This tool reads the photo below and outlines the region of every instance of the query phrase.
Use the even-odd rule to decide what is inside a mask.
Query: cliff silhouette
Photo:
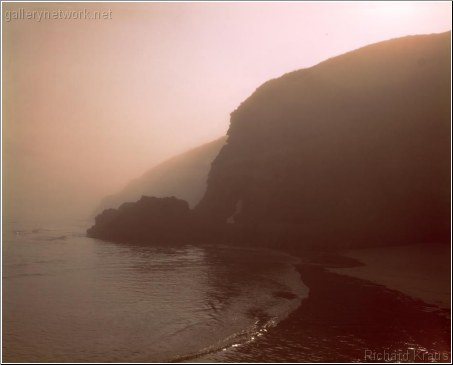
[[[206,193],[200,203],[181,220],[168,215],[164,226],[169,227],[167,235],[161,227],[158,241],[150,232],[137,236],[137,223],[131,223],[129,232],[119,237],[111,236],[112,227],[124,221],[125,208],[101,214],[87,234],[99,238],[142,241],[151,243],[173,241],[174,230],[185,231],[181,243],[197,242],[251,244],[281,247],[308,246],[339,246],[343,247],[424,242],[449,242],[450,232],[450,42],[451,32],[439,34],[411,36],[378,43],[332,58],[313,67],[292,72],[263,84],[232,113],[227,142],[213,162],[209,174]],[[154,215],[149,221],[143,220],[143,224],[153,224]],[[171,201],[175,210],[180,202]],[[154,200],[149,205],[161,204]]]
[[[212,162],[226,141],[226,137],[224,136],[211,142],[202,145],[164,161],[146,172],[142,176],[131,181],[118,193],[105,197],[96,209],[95,215],[106,209],[118,208],[123,202],[133,202],[138,200],[142,195],[160,197],[175,196],[188,202],[190,207],[194,207],[201,199],[205,193],[207,176]]]

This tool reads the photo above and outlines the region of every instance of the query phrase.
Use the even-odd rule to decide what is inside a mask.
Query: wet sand
[[[371,281],[399,291],[430,304],[449,309],[451,308],[451,287],[450,272],[451,262],[450,245],[440,244],[420,244],[407,246],[394,246],[349,250],[343,254],[348,257],[360,261],[363,265],[344,268],[332,268],[331,270],[337,273],[351,276]]]
[[[222,355],[214,357],[214,361],[263,362],[401,362],[449,362],[451,357],[450,338],[450,320],[446,317],[449,311],[431,305],[402,293],[368,281],[331,272],[328,267],[352,266],[360,263],[349,258],[332,255],[313,259],[297,266],[303,281],[310,289],[309,297],[302,302],[301,306],[285,320],[258,339],[240,347],[224,351]]]

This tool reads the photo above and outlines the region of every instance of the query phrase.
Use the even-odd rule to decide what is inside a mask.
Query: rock
[[[166,198],[159,198],[142,196],[140,200],[135,203],[126,203],[122,205],[117,209],[108,209],[96,217],[95,225],[86,232],[91,237],[115,241],[144,242],[148,241],[153,243],[166,242],[183,242],[187,235],[187,231],[190,225],[190,210],[187,202],[174,197]]]
[[[405,37],[368,46],[328,60],[310,68],[292,72],[262,85],[232,113],[227,143],[212,163],[206,193],[200,203],[191,211],[186,204],[178,200],[151,200],[123,206],[117,212],[107,211],[96,219],[96,225],[88,232],[93,237],[143,240],[150,243],[188,241],[263,245],[277,247],[338,246],[342,247],[427,242],[450,242],[450,44],[451,32],[440,34]]]

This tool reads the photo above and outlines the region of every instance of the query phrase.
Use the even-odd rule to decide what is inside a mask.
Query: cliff
[[[227,137],[222,137],[210,142],[202,145],[165,161],[152,168],[142,176],[133,180],[124,187],[125,188],[116,194],[105,197],[100,203],[96,210],[95,215],[106,209],[119,207],[123,202],[132,202],[136,201],[143,195],[159,197],[175,196],[188,202],[191,207],[195,206],[201,199],[206,190],[206,182],[211,164],[214,159],[224,144]]]
[[[242,238],[246,241],[253,240],[296,243],[309,242],[350,245],[436,241],[449,238],[450,177],[450,33],[407,37],[375,44],[326,61],[314,67],[290,73],[264,84],[231,115],[228,144],[221,150],[210,171],[207,192],[197,209],[216,221],[225,221],[234,213],[237,202],[241,201],[242,212],[238,218],[243,229]]]
[[[193,221],[186,240],[282,246],[306,245],[353,246],[442,241],[449,242],[450,230],[450,32],[441,34],[413,36],[377,43],[328,60],[310,68],[292,72],[262,85],[232,113],[227,142],[212,164],[205,196],[191,213]]]

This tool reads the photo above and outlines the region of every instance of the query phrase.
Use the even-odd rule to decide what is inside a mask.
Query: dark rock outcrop
[[[174,197],[162,198],[149,197],[143,196],[140,200],[134,203],[124,203],[117,209],[108,209],[96,217],[95,225],[86,232],[91,237],[115,241],[138,242],[148,241],[155,243],[177,243],[184,242],[184,239],[189,235],[188,229],[191,217],[189,207],[186,201],[178,199]]]
[[[194,210],[187,214],[193,218],[184,241],[198,240],[279,246],[311,245],[350,246],[440,241],[449,241],[450,233],[450,31],[448,33],[407,37],[379,43],[333,58],[311,68],[293,72],[264,84],[232,113],[228,141],[212,164],[206,194]],[[179,221],[166,222],[171,231],[179,229]],[[143,224],[156,224],[140,218]]]

